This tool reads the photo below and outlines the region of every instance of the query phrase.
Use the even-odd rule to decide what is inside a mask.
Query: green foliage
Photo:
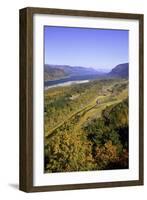
[[[98,80],[87,83],[74,85],[66,87],[59,87],[46,90],[44,96],[44,113],[45,131],[44,160],[45,172],[60,172],[81,171],[94,170],[115,169],[128,168],[128,99],[122,101],[123,97],[123,93],[127,88],[127,84],[120,80]],[[118,97],[121,93],[122,97]]]
[[[109,108],[104,110],[102,114],[103,119],[104,117],[105,124],[111,127],[111,129],[115,128],[126,127],[128,124],[128,100],[124,100],[126,101],[123,101],[123,103],[121,103],[116,106],[111,108],[110,106]]]
[[[93,81],[88,83],[82,84],[78,84],[72,85],[68,87],[51,88],[51,89],[45,91],[45,97],[44,101],[45,101],[44,105],[45,129],[45,135],[47,135],[49,131],[58,124],[60,123],[77,110],[84,108],[85,106],[86,105],[99,95],[100,95],[102,86],[105,85],[111,84],[114,82],[112,81],[101,81]],[[73,99],[71,97],[73,96],[77,96],[77,98]]]
[[[91,147],[90,142],[89,142],[83,138],[82,140],[80,136],[80,135],[73,132],[65,132],[65,130],[63,135],[61,132],[56,135],[50,140],[49,145],[47,145],[45,149],[46,154],[46,162],[45,164],[46,172],[53,172],[72,171],[78,171],[93,170],[94,168],[94,161],[91,154]]]
[[[113,163],[113,165],[118,166],[120,167],[119,161],[121,157],[123,157],[124,151],[126,155],[128,151],[128,99],[127,99],[122,102],[114,106],[107,107],[102,113],[102,115],[101,119],[96,119],[87,124],[84,128],[87,134],[87,138],[93,143],[93,156],[96,160],[98,169],[107,169],[111,168],[109,164]],[[121,168],[127,168],[128,166],[128,157],[129,156],[125,156],[124,165],[121,161]],[[113,150],[113,157],[110,152],[109,152],[112,148]],[[107,146],[108,142],[110,144]]]

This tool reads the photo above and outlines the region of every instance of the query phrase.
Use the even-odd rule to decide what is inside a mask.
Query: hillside
[[[124,169],[128,168],[128,90],[128,81],[121,79],[108,79],[104,80],[95,80],[81,84],[74,84],[67,87],[58,87],[45,90],[44,97],[44,129],[45,133],[44,148],[44,167],[45,173],[80,171],[82,171],[116,169]]]
[[[47,80],[53,80],[61,78],[67,76],[67,72],[66,74],[65,71],[62,69],[56,68],[52,68],[47,65],[45,65],[44,70],[44,79]]]
[[[77,66],[61,65],[45,65],[44,68],[45,76],[45,80],[53,80],[63,78],[66,76],[73,77],[73,76],[77,76],[94,75],[103,75],[104,73],[98,71],[92,68]]]
[[[122,63],[124,64],[120,64],[113,68],[110,72],[109,74],[108,72],[108,76],[115,77],[124,78],[128,78],[129,70],[129,63]]]
[[[124,64],[120,64],[115,67],[108,73],[105,73],[101,71],[103,70],[99,71],[98,70],[88,67],[75,66],[65,65],[57,65],[45,64],[44,67],[44,73],[45,81],[50,80],[54,80],[61,79],[69,77],[81,77],[81,78],[85,76],[87,78],[86,76],[91,76],[96,75],[97,79],[98,77],[103,78],[128,78],[128,74],[129,64],[127,63],[122,63]]]

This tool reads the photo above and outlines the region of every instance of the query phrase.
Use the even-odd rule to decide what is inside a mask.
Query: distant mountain
[[[67,75],[63,69],[56,68],[52,68],[47,65],[45,65],[44,68],[44,79],[47,80],[53,80],[61,78],[67,76]]]
[[[105,73],[101,72],[100,72],[92,68],[83,67],[79,66],[60,65],[50,65],[45,64],[44,69],[45,76],[45,80],[53,80],[63,78],[68,76],[69,77],[79,76],[92,75],[99,75],[101,76]]]
[[[116,77],[121,78],[128,78],[129,70],[129,63],[122,63],[124,64],[120,64],[113,68],[107,75],[111,77],[115,77],[118,78]]]
[[[127,78],[128,76],[129,64],[127,63],[122,63],[124,64],[120,64],[115,67],[108,73],[105,72],[101,70],[99,71],[95,69],[91,68],[78,66],[62,65],[57,65],[45,64],[44,67],[44,73],[45,81],[50,80],[57,80],[65,78],[67,78],[67,77],[72,79],[77,77],[78,78],[81,80],[84,80],[84,78],[88,79],[86,78],[92,77],[92,79],[103,78]]]

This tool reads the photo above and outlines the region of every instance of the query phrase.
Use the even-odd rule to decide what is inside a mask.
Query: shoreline
[[[75,84],[82,84],[90,82],[90,80],[81,80],[79,81],[69,81],[62,83],[57,84],[50,86],[45,86],[44,89],[47,90],[52,88],[59,87],[69,86]]]

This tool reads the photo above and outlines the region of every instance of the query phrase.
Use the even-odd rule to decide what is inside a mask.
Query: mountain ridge
[[[118,78],[128,78],[129,74],[129,63],[123,63],[121,64],[120,64],[114,67],[108,74],[108,76]]]
[[[83,77],[89,75],[95,75],[98,77],[103,78],[128,78],[129,68],[129,63],[123,63],[118,65],[117,65],[109,72],[108,73],[106,72],[99,71],[93,68],[88,67],[76,66],[65,65],[61,65],[45,64],[44,67],[44,75],[45,81],[54,80],[69,77],[74,77],[78,76]]]
[[[53,80],[59,78],[63,78],[68,76],[69,77],[77,76],[92,75],[102,75],[105,73],[101,72],[100,72],[94,69],[89,67],[90,68],[86,67],[78,66],[62,65],[57,65],[45,64],[44,66],[45,80]],[[61,74],[62,74],[62,76],[58,75]],[[56,73],[53,73],[54,72]]]

